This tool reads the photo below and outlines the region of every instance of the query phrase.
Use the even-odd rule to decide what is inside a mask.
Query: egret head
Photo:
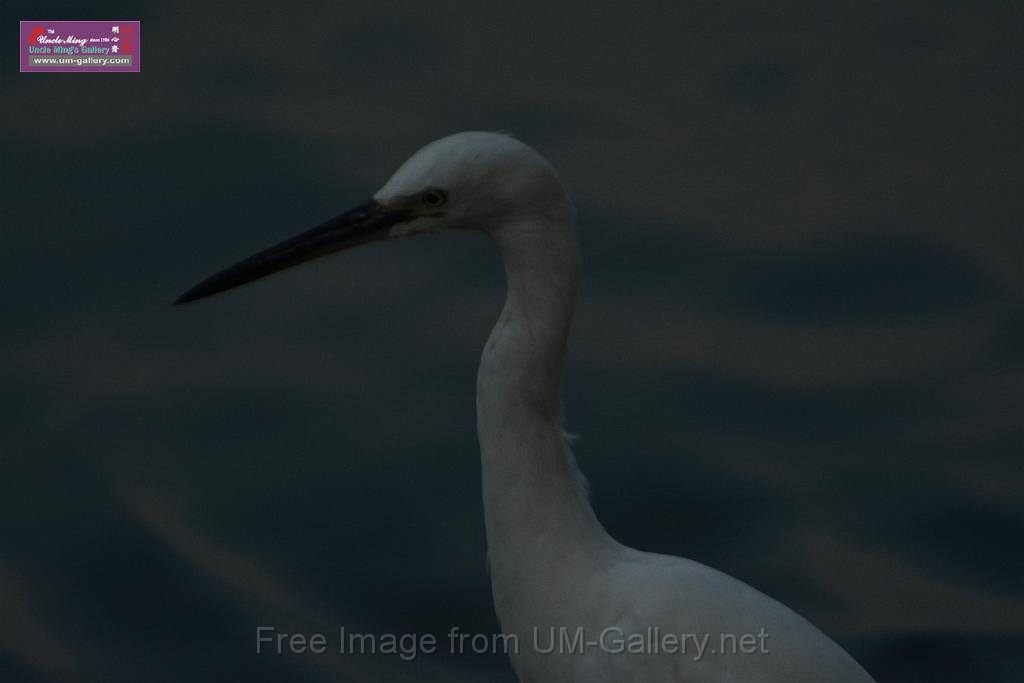
[[[482,132],[463,132],[431,142],[408,159],[370,200],[319,226],[248,258],[202,282],[181,296],[176,303],[185,303],[215,294],[323,255],[373,241],[437,232],[446,229],[475,229],[487,231],[500,226],[506,218],[571,211],[571,206],[553,167],[529,146],[507,135]]]

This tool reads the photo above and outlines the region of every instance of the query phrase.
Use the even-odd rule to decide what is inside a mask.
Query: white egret
[[[564,431],[561,380],[569,329],[576,301],[578,257],[574,209],[553,167],[530,147],[507,135],[468,131],[437,140],[414,154],[368,202],[314,229],[243,261],[188,290],[177,303],[203,298],[324,254],[368,242],[453,229],[485,231],[498,244],[507,273],[507,295],[503,309],[483,351],[477,382],[477,415],[486,533],[495,609],[504,633],[514,635],[513,667],[523,683],[681,682],[818,683],[867,683],[873,679],[841,648],[795,612],[734,578],[691,560],[637,551],[613,541],[596,518]]]

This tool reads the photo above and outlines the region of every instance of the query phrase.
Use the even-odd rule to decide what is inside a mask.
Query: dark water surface
[[[303,632],[434,633],[496,631],[486,571],[473,405],[476,361],[501,304],[503,281],[497,254],[484,237],[464,234],[378,245],[325,260],[193,307],[171,308],[170,301],[204,276],[365,199],[414,150],[431,139],[463,129],[510,129],[557,165],[579,208],[586,275],[566,383],[569,424],[601,518],[618,539],[644,549],[684,555],[726,571],[796,608],[850,650],[882,682],[1017,682],[1024,653],[1024,285],[1021,9],[999,2],[812,3],[697,2],[599,9],[588,2],[512,3],[482,11],[479,3],[90,3],[5,2],[3,19],[140,18],[145,54],[141,75],[20,75],[1,68],[0,375],[0,681],[512,681],[502,655],[379,657],[255,654],[256,626]]]

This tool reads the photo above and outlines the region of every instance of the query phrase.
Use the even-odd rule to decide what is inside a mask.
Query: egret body
[[[612,539],[597,520],[564,432],[561,378],[576,297],[579,262],[573,208],[553,167],[527,145],[504,135],[469,131],[435,141],[414,154],[370,201],[310,231],[245,260],[196,286],[178,300],[182,303],[217,293],[320,255],[368,242],[452,229],[485,231],[499,245],[509,285],[503,309],[482,353],[477,384],[477,421],[481,455],[483,501],[494,605],[504,633],[515,635],[519,646],[511,661],[522,683],[869,683],[872,679],[844,650],[792,610],[737,580],[691,560],[631,550]]]

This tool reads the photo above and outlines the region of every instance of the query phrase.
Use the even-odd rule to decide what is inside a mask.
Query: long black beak
[[[254,255],[203,281],[186,292],[176,300],[175,304],[183,304],[216,294],[321,256],[386,237],[390,227],[413,216],[408,210],[388,208],[374,200],[370,200],[310,230]]]

